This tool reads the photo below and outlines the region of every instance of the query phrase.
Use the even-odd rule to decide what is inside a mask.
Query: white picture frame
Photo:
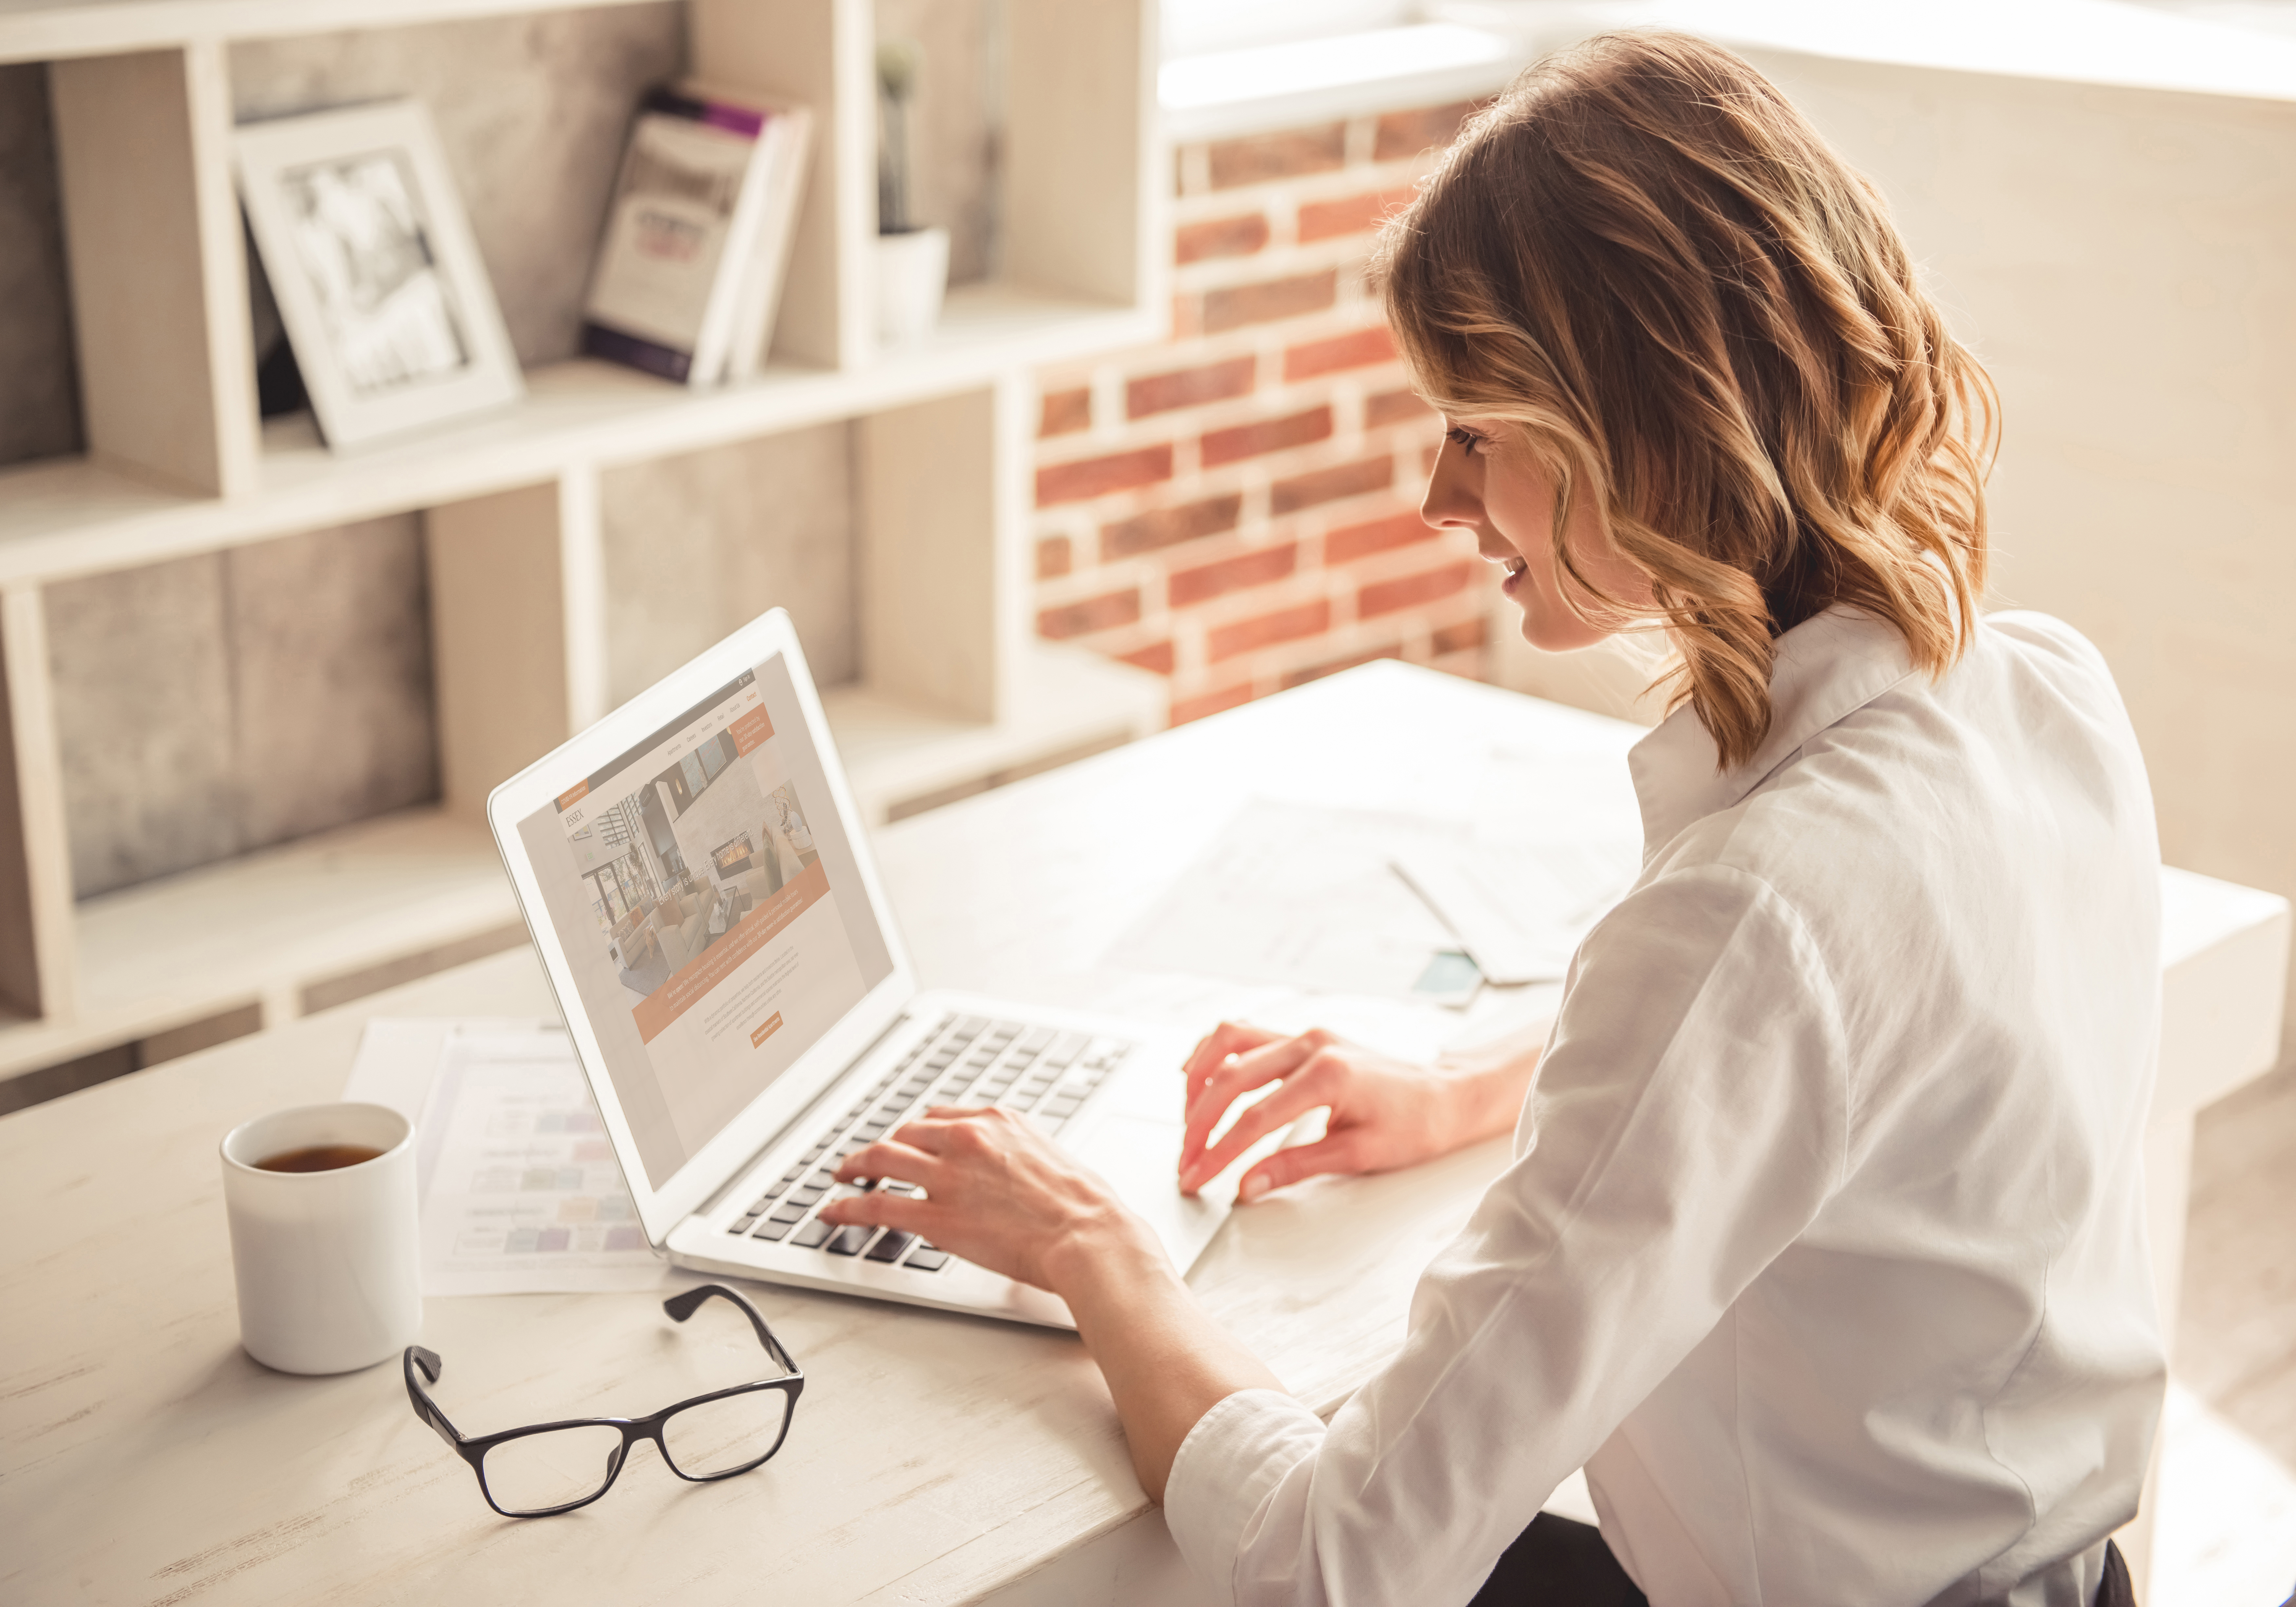
[[[409,98],[246,124],[234,132],[234,160],[242,203],[322,435],[331,447],[353,447],[506,406],[524,394],[521,370],[425,105]]]

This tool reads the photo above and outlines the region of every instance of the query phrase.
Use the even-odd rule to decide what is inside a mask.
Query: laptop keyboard
[[[1135,1045],[1132,1042],[975,1016],[952,1016],[945,1019],[816,1139],[797,1163],[767,1188],[730,1226],[727,1232],[842,1257],[856,1257],[928,1275],[951,1263],[952,1256],[908,1233],[857,1226],[835,1228],[817,1218],[820,1205],[866,1191],[835,1181],[834,1171],[843,1160],[924,1109],[935,1105],[996,1105],[1032,1115],[1040,1127],[1056,1136]],[[882,1188],[906,1193],[921,1192],[911,1183],[885,1182]]]

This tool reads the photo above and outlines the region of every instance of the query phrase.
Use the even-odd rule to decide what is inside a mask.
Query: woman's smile
[[[1527,571],[1528,564],[1524,559],[1511,549],[1504,552],[1481,552],[1478,554],[1487,562],[1499,565],[1503,571],[1501,591],[1511,597],[1518,582]]]

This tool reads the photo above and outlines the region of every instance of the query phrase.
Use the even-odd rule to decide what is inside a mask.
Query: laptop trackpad
[[[1109,1182],[1124,1201],[1152,1226],[1177,1266],[1185,1272],[1210,1241],[1233,1204],[1233,1177],[1218,1178],[1198,1197],[1183,1196],[1177,1184],[1177,1164],[1185,1130],[1179,1122],[1113,1112],[1083,1136],[1076,1151],[1078,1159]]]

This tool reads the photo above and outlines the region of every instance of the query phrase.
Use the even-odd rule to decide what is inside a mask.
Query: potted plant
[[[945,228],[918,226],[912,212],[913,154],[910,141],[910,112],[923,58],[922,48],[912,40],[886,40],[879,45],[876,59],[881,114],[879,178],[879,234],[874,258],[875,320],[879,344],[891,349],[915,344],[929,337],[937,324],[947,282],[950,236]]]

